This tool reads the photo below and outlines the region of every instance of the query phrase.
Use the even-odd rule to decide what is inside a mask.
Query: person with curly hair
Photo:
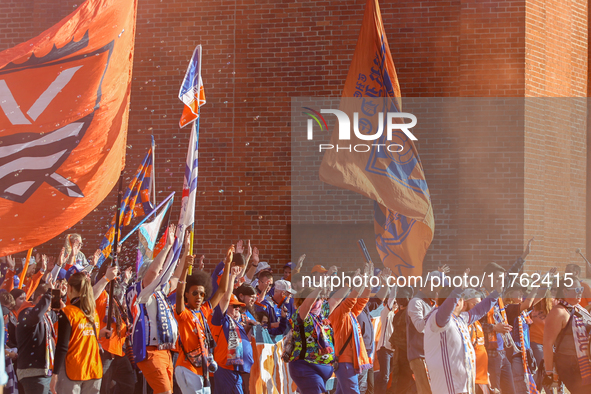
[[[213,337],[209,328],[208,321],[211,317],[213,309],[217,306],[228,285],[230,270],[231,257],[225,259],[226,265],[218,288],[208,301],[206,301],[212,293],[212,280],[209,274],[198,269],[191,275],[187,276],[189,267],[193,264],[194,256],[187,256],[177,287],[176,296],[175,317],[178,323],[180,352],[175,368],[176,380],[183,394],[193,393],[198,394],[204,392],[204,388],[208,386],[208,370],[213,367]]]

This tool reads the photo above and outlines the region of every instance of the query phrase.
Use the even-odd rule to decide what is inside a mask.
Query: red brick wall
[[[188,62],[196,43],[204,47],[203,75],[207,99],[201,118],[199,183],[196,216],[196,251],[206,254],[213,265],[230,242],[249,237],[262,250],[262,259],[280,265],[306,250],[312,262],[330,264],[327,249],[315,256],[305,247],[291,247],[292,237],[316,243],[340,254],[333,259],[344,262],[357,261],[360,255],[351,241],[363,237],[374,254],[371,239],[371,204],[358,197],[321,184],[310,170],[305,179],[292,176],[290,100],[292,96],[339,96],[355,48],[365,1],[232,1],[140,0],[139,5],[128,140],[127,177],[135,171],[153,133],[157,143],[156,166],[159,201],[171,191],[181,192],[188,130],[177,129],[181,105],[176,96]],[[554,153],[544,152],[525,117],[502,122],[503,128],[426,127],[417,144],[432,195],[437,231],[425,263],[430,268],[444,262],[459,268],[469,265],[479,266],[491,260],[504,261],[520,253],[524,239],[534,233],[549,245],[552,234],[563,233],[543,254],[544,265],[559,260],[561,243],[571,236],[570,247],[586,239],[583,208],[569,208],[568,219],[562,220],[560,205],[569,200],[584,206],[585,164],[585,135],[574,126],[568,134],[569,142]],[[382,1],[381,10],[404,97],[511,97],[556,95],[585,95],[587,70],[587,9],[584,2],[493,2],[463,1]],[[80,1],[3,0],[0,4],[0,49],[5,49],[35,36],[70,13]],[[115,193],[71,231],[83,232],[87,256],[98,245],[113,211]],[[322,227],[308,227],[310,220],[291,218],[291,189],[308,188],[317,202],[309,213],[316,224],[338,215],[345,227],[328,232]],[[442,115],[451,122],[461,113],[457,103],[441,101]],[[347,196],[347,201],[331,205],[318,190],[330,190],[334,196]],[[40,248],[56,253],[63,240],[61,236]],[[568,187],[564,188],[562,172],[569,172]],[[564,52],[571,57],[566,67],[563,63]],[[356,213],[343,216],[344,208]],[[173,218],[178,214],[178,196]]]

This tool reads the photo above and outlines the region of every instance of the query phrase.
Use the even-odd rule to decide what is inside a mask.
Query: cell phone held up
[[[51,292],[51,309],[61,309],[61,293],[60,289],[52,289]]]

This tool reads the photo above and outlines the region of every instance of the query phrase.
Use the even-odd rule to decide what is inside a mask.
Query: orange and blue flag
[[[390,268],[396,276],[422,275],[422,263],[433,237],[434,223],[431,201],[423,169],[417,150],[409,136],[400,130],[392,130],[390,140],[384,129],[386,113],[401,112],[400,88],[385,32],[377,0],[367,0],[362,26],[351,65],[346,80],[339,109],[349,115],[357,113],[358,118],[349,116],[361,134],[370,135],[381,135],[366,152],[330,149],[326,151],[320,169],[320,178],[324,182],[362,194],[374,200],[374,227],[376,238],[376,247],[385,266]],[[356,141],[369,147],[368,141],[358,138],[357,132],[346,141],[340,141],[338,126],[330,137],[332,146],[345,142],[354,146]],[[393,152],[385,147],[390,144],[397,144]]]
[[[153,161],[152,149],[150,149],[146,155],[131,181],[122,198],[120,214],[120,228],[129,225],[132,219],[150,214],[154,208],[150,198],[150,193],[152,186],[152,159]],[[97,266],[101,266],[104,261],[108,258],[111,252],[114,240],[116,216],[114,216],[108,229],[101,243],[99,248],[101,252]]]
[[[206,103],[202,78],[201,74],[202,54],[202,48],[199,44],[194,51],[179,92],[179,99],[185,104],[179,124],[181,128],[194,121],[199,117],[199,107]]]
[[[67,17],[35,38],[0,53],[0,256],[26,250],[50,240],[77,223],[104,200],[118,180],[124,164],[135,33],[136,0],[87,0]]]

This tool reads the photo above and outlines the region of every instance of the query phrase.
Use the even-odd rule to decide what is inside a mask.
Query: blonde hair
[[[73,234],[69,234],[66,236],[66,240],[64,246],[66,252],[66,256],[69,256],[72,250],[72,243],[77,239],[81,244],[82,242],[82,237],[80,234],[76,233],[71,233]]]
[[[86,318],[89,320],[93,327],[95,326],[94,318],[96,306],[91,283],[89,278],[83,272],[79,272],[74,274],[70,277],[68,281],[68,285],[78,292],[79,292],[80,296],[80,302],[79,307],[83,312]]]

